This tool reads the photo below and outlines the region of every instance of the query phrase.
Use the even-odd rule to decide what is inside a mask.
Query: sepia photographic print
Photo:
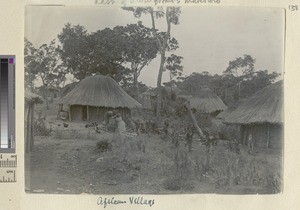
[[[198,194],[275,194],[283,192],[284,125],[283,118],[283,94],[285,14],[283,9],[269,8],[221,7],[126,7],[27,6],[25,12],[25,44],[24,48],[25,84],[25,192],[30,193],[59,194]]]

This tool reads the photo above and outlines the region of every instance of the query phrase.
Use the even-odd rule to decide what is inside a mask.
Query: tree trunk
[[[49,110],[49,104],[47,94],[45,89],[43,92],[43,97],[45,101],[46,109]]]
[[[137,71],[135,68],[134,73],[134,91],[135,99],[139,101],[139,94],[138,79]]]
[[[156,114],[157,120],[160,120],[161,116],[161,108],[162,102],[161,85],[163,70],[165,59],[165,52],[161,53],[161,61],[158,75],[157,84],[157,107]]]
[[[160,66],[158,74],[157,85],[158,90],[157,95],[157,108],[156,113],[157,121],[159,121],[161,117],[161,105],[162,100],[161,91],[161,84],[164,66],[165,60],[165,54],[168,40],[170,36],[171,26],[170,18],[169,16],[170,14],[168,9],[167,7],[166,13],[167,31],[162,44],[159,40],[158,34],[157,36],[156,32],[154,33],[157,39],[158,39],[158,43],[160,44],[160,49],[161,57]],[[155,26],[153,23],[153,28],[155,31]],[[153,22],[153,15],[152,17],[152,24]]]

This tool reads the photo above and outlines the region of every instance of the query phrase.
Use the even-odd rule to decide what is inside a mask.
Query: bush
[[[52,131],[52,129],[51,128],[47,128],[44,120],[40,119],[36,119],[38,120],[34,120],[34,135],[37,136],[50,136],[50,135]]]
[[[98,144],[96,145],[98,150],[101,152],[105,152],[113,150],[112,149],[112,144],[108,142],[108,139],[103,139],[105,140],[102,140],[96,143]]]

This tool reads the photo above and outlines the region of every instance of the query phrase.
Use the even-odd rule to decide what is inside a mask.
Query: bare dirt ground
[[[246,148],[240,147],[240,155],[228,150],[228,143],[220,141],[209,157],[211,161],[209,169],[205,168],[205,164],[208,157],[205,147],[198,141],[193,141],[193,152],[188,152],[183,139],[176,148],[171,139],[163,139],[158,135],[149,135],[143,134],[136,137],[128,137],[106,132],[98,133],[92,128],[85,128],[85,123],[69,123],[68,128],[64,128],[61,121],[56,120],[55,111],[48,111],[47,122],[51,124],[53,130],[49,136],[35,136],[35,150],[25,156],[25,179],[26,192],[31,193],[78,194],[82,193],[103,194],[166,194],[189,193],[213,193],[236,194],[277,193],[281,191],[282,176],[281,171],[282,156],[280,150],[262,149],[256,150],[254,154],[248,154]],[[101,152],[97,147],[98,141],[105,141],[113,145],[110,151]]]

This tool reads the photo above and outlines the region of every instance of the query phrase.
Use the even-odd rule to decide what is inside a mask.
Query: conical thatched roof
[[[41,97],[38,95],[29,91],[25,91],[25,101],[32,103],[43,103],[42,97]]]
[[[129,95],[118,85],[116,81],[109,77],[101,75],[97,75],[95,76],[91,76],[87,77],[81,81],[64,97],[60,100],[60,104],[71,105],[86,105],[100,107],[110,107],[114,108],[121,107],[134,108],[141,107],[141,104],[139,103]]]
[[[283,122],[282,116],[283,110],[283,82],[279,81],[266,87],[261,90],[257,92],[251,97],[239,106],[232,112],[228,113],[224,116],[224,123],[233,124],[240,124],[263,123],[274,123],[279,124]]]
[[[198,111],[206,113],[212,113],[218,111],[222,111],[227,109],[227,107],[223,102],[213,91],[206,87],[206,88],[201,89],[195,96],[179,96],[185,98],[190,102],[191,108],[193,108],[197,110]]]

